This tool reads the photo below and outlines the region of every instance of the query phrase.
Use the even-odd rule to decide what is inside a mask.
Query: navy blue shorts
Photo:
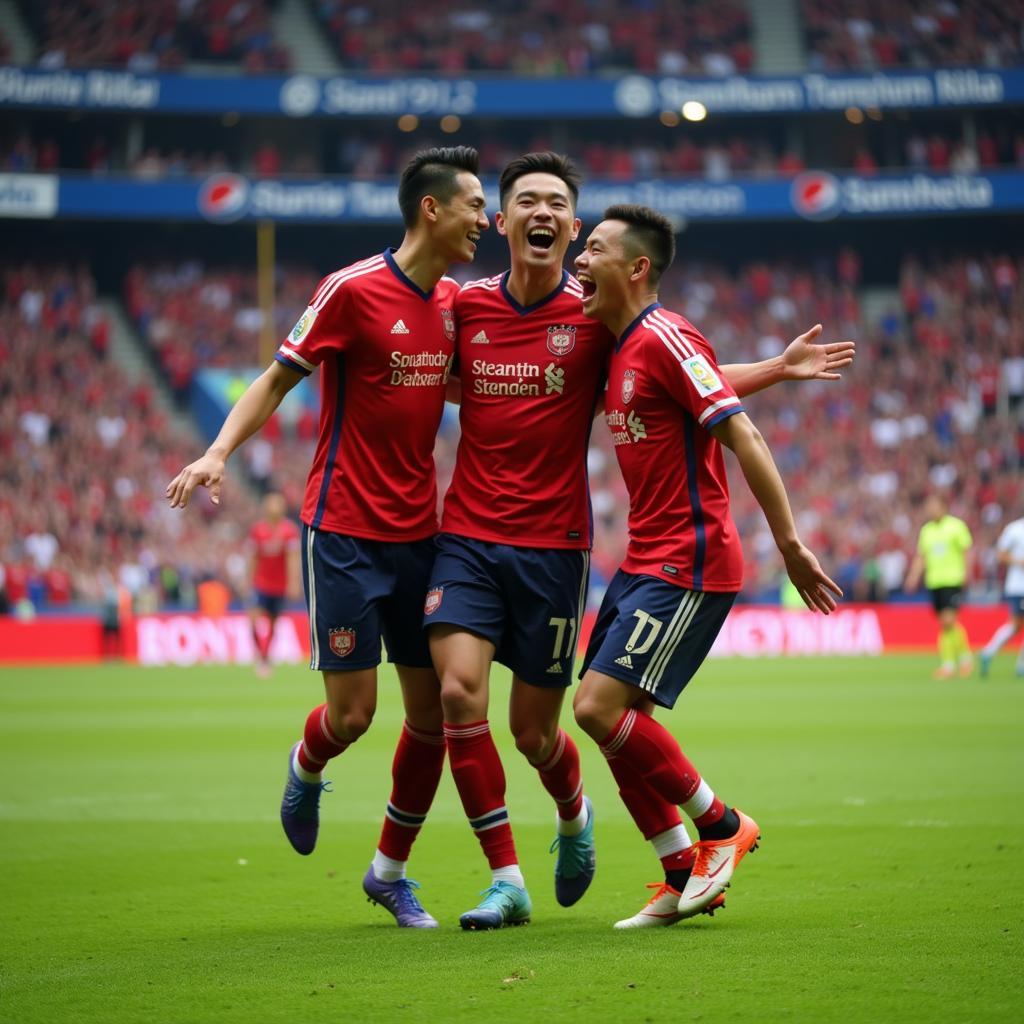
[[[687,590],[653,576],[629,574],[619,570],[614,577],[601,604],[580,675],[591,669],[637,687],[658,705],[672,709],[680,694],[707,656],[736,598],[736,594]]]
[[[254,606],[263,610],[270,618],[277,618],[281,613],[285,598],[281,595],[274,595],[265,593],[257,590],[254,594]]]
[[[535,686],[563,688],[571,685],[579,627],[589,575],[589,551],[523,548],[443,534],[437,538],[437,554],[422,616],[425,626],[444,624],[462,627],[491,641],[496,646],[495,660],[511,669],[520,679]]]
[[[303,580],[310,620],[311,668],[323,670],[356,670],[380,664],[382,638],[390,662],[409,667],[433,667],[422,623],[423,596],[427,588],[435,552],[435,538],[406,543],[381,542],[313,529],[303,524]]]
[[[1011,616],[1017,617],[1024,616],[1024,595],[1017,596],[1005,595],[1005,599],[1008,605]]]

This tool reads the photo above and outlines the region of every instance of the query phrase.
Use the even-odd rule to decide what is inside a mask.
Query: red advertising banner
[[[768,606],[738,605],[733,609],[712,651],[712,656],[764,657],[830,655],[878,656],[885,653],[934,651],[936,634],[934,615],[926,604],[908,605],[845,605],[829,616]],[[142,665],[249,664],[255,659],[252,632],[247,616],[238,613],[212,619],[193,613],[143,615],[124,627],[120,643],[121,655]],[[98,662],[104,657],[104,639],[99,620],[85,616],[41,617],[27,622],[0,616],[0,664],[66,664]],[[278,618],[271,647],[271,660],[281,663],[299,663],[309,660],[308,622],[304,613],[290,612]],[[1004,605],[966,607],[961,614],[973,647],[982,646],[1008,615]],[[581,652],[589,638],[595,616],[587,614],[579,632]]]

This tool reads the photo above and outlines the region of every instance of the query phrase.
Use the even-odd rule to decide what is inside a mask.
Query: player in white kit
[[[980,653],[980,672],[982,679],[988,676],[992,660],[1006,642],[1010,640],[1024,628],[1024,516],[1011,522],[1003,529],[996,546],[999,563],[1006,567],[1004,591],[1010,614],[1008,621],[999,627]],[[1022,642],[1018,655],[1015,671],[1017,677],[1024,677],[1024,642]]]

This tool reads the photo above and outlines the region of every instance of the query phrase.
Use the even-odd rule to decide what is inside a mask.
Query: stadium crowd
[[[811,68],[822,71],[965,66],[1006,67],[1021,63],[1024,4],[1019,0],[992,3],[988,0],[801,0],[800,9],[805,30],[805,43]]]
[[[187,61],[236,62],[250,73],[281,72],[290,68],[289,52],[274,40],[270,18],[273,0],[151,0],[144,4],[129,5],[101,0],[22,0],[21,10],[39,45],[38,66],[49,69],[107,66],[124,67],[132,71],[179,70]]]
[[[862,311],[860,258],[846,248],[831,266],[753,262],[737,270],[685,261],[666,278],[662,301],[685,312],[714,343],[721,362],[750,361],[778,353],[790,338],[820,320],[831,338],[856,338],[858,360],[840,384],[803,384],[772,389],[746,400],[790,485],[803,534],[851,596],[872,600],[898,591],[914,548],[924,495],[933,489],[946,489],[975,534],[979,554],[973,583],[992,592],[997,575],[990,551],[1001,524],[1024,505],[1024,264],[1006,254],[926,260],[909,256],[881,314],[869,320]],[[253,487],[232,486],[231,502],[215,516],[204,503],[200,515],[169,516],[162,505],[162,486],[200,442],[170,432],[146,387],[127,383],[108,355],[108,330],[87,271],[25,266],[5,271],[0,352],[0,543],[9,599],[30,591],[41,603],[101,599],[105,582],[121,580],[142,604],[181,600],[203,575],[216,574],[244,592],[241,538],[256,512],[251,495],[273,487],[297,510],[316,438],[315,388],[297,416],[274,418],[238,459]],[[258,365],[259,314],[253,274],[187,264],[134,268],[125,282],[125,302],[167,380],[184,400],[196,367]],[[607,432],[599,426],[594,430],[589,466],[595,517],[594,579],[598,586],[611,575],[624,550],[627,504]],[[734,479],[733,505],[747,560],[746,598],[771,593],[779,583],[779,569],[767,528],[743,481]],[[283,337],[316,283],[315,272],[293,267],[278,272],[276,334]],[[449,481],[458,440],[457,415],[449,409],[437,445],[440,491]]]

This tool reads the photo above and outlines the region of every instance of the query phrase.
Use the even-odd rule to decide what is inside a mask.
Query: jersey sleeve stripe
[[[695,349],[692,344],[672,321],[668,320],[660,311],[656,310],[649,314],[649,319],[661,325],[673,339],[675,339],[686,354],[690,356],[697,354]]]
[[[335,279],[329,287],[322,291],[320,298],[315,300],[311,305],[317,312],[321,311],[337,289],[345,282],[376,271],[387,265],[381,257],[360,269],[350,268],[335,275]]]
[[[283,353],[279,350],[275,355],[274,359],[289,368],[296,371],[305,377],[310,375],[311,371],[307,369],[302,365]]]
[[[707,408],[698,419],[698,423],[705,428],[709,428],[724,419],[739,412],[744,411],[739,398],[734,396],[722,400]]]
[[[383,257],[381,253],[360,261],[327,275],[318,287],[311,300],[311,305],[317,301],[323,294],[336,280],[339,276],[348,274],[354,271],[361,269],[371,263],[378,262],[383,262]]]
[[[644,319],[644,325],[659,337],[668,350],[672,353],[673,357],[683,366],[685,360],[695,354],[694,352],[681,349],[677,340],[669,336],[660,325],[652,321],[648,322],[650,318]]]
[[[282,343],[277,352],[290,361],[297,363],[301,367],[310,372],[316,369],[315,364],[310,362],[293,349]]]

